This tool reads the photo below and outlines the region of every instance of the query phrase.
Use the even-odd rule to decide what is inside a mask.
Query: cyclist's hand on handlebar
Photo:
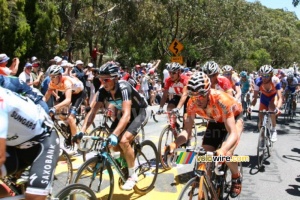
[[[118,138],[113,132],[112,135],[111,133],[109,137],[108,137],[110,141],[110,143],[112,146],[116,146],[118,143]]]
[[[74,136],[72,138],[72,143],[79,143],[79,142],[82,138],[84,134],[84,133],[80,131],[81,132],[79,132]]]
[[[174,110],[173,108],[171,112],[177,116],[179,115],[179,109],[178,108],[174,108]]]
[[[252,112],[253,108],[251,105],[249,108],[248,106],[247,112],[250,113]]]
[[[164,111],[163,108],[159,108],[159,111],[158,109],[157,114],[161,114],[165,112]]]
[[[51,116],[55,115],[56,111],[56,109],[57,108],[53,107],[49,109],[49,115]]]

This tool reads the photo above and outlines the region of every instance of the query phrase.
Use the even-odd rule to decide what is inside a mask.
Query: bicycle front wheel
[[[178,200],[199,200],[198,197],[199,197],[198,195],[200,191],[199,190],[200,178],[196,176],[197,177],[194,177],[188,181],[182,190],[178,198]],[[205,182],[203,182],[202,193],[202,197],[204,197],[200,200],[206,200],[210,199],[209,196],[207,187]]]
[[[72,162],[70,158],[70,157],[65,150],[61,149],[60,150],[60,154],[57,165],[60,168],[56,167],[56,168],[54,176],[53,185],[53,191],[58,191],[71,183],[73,176],[73,171]]]
[[[56,198],[57,198],[60,200],[68,200],[72,199],[77,200],[93,200],[97,199],[96,195],[95,194],[91,189],[84,185],[80,184],[72,184],[70,185],[69,185],[60,191],[55,197]]]
[[[112,199],[113,194],[114,184],[113,172],[110,165],[108,162],[109,161],[103,162],[97,157],[93,157],[88,160],[79,168],[77,173],[74,178],[74,183],[80,183],[88,186],[93,191],[97,193],[98,200],[99,199],[104,199],[108,200]],[[103,164],[106,163],[105,165]]]
[[[171,169],[171,166],[168,165],[167,159],[165,155],[165,151],[167,147],[168,146],[176,139],[172,131],[173,131],[168,124],[162,131],[160,135],[159,141],[158,144],[158,156],[160,161],[163,168],[168,170]]]
[[[263,163],[266,156],[266,145],[267,140],[265,136],[266,127],[264,127],[262,126],[259,133],[257,149],[257,153],[258,169],[260,169],[263,165]]]
[[[135,165],[136,169],[135,171],[138,176],[138,181],[135,186],[134,189],[135,192],[142,195],[147,193],[154,188],[154,184],[155,184],[158,173],[158,161],[157,154],[158,156],[157,150],[155,144],[151,141],[147,140],[139,144],[135,147]]]

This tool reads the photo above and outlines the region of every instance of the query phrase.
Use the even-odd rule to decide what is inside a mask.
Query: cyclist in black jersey
[[[123,190],[131,190],[137,182],[137,174],[135,174],[134,163],[134,153],[132,147],[130,145],[136,135],[138,130],[146,118],[146,109],[148,105],[146,101],[130,83],[122,80],[118,80],[118,75],[119,67],[113,62],[108,62],[100,67],[100,80],[102,84],[101,88],[99,90],[98,98],[96,103],[92,103],[91,111],[88,113],[81,131],[73,139],[73,141],[77,141],[77,139],[82,137],[83,134],[92,123],[98,110],[104,107],[104,102],[106,101],[115,106],[118,110],[122,111],[121,116],[116,118],[111,127],[110,142],[111,146],[115,146],[119,143],[120,148],[121,148],[128,165],[129,178],[122,187]],[[114,147],[113,151],[118,151],[116,146]]]

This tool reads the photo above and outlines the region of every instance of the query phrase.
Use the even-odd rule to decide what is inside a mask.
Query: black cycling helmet
[[[113,62],[108,62],[104,64],[100,67],[99,72],[100,75],[104,75],[117,76],[119,75],[119,67]]]

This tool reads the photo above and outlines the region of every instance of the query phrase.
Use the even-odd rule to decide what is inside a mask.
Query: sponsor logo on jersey
[[[19,122],[28,128],[32,130],[34,130],[36,126],[36,123],[35,123],[31,121],[30,121],[16,112],[17,111],[13,111],[13,114],[12,112],[11,117],[15,119],[15,120]]]

